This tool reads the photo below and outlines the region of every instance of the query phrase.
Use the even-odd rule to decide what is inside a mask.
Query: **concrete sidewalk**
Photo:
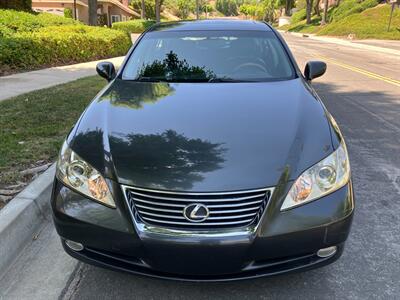
[[[319,36],[312,34],[300,33],[294,32],[290,32],[278,30],[279,32],[284,33],[288,33],[293,35],[311,39],[327,43],[331,43],[344,46],[366,50],[373,52],[395,55],[400,55],[400,41],[378,40],[349,40],[335,37]]]
[[[97,74],[95,69],[98,62],[103,61],[109,61],[113,63],[117,69],[119,68],[123,62],[124,56],[112,58],[71,65],[50,68],[34,71],[14,74],[9,76],[0,77],[0,101],[32,91],[50,87],[56,85],[65,83],[84,77],[91,76]],[[140,34],[131,34],[132,45],[139,38]]]
[[[107,59],[65,66],[56,67],[23,73],[19,73],[8,76],[0,77],[0,101],[5,99],[36,90],[49,87],[56,85],[65,83],[84,77],[90,76],[96,74],[96,64],[101,61],[110,61],[118,68],[122,63],[124,57],[117,57],[115,58]]]

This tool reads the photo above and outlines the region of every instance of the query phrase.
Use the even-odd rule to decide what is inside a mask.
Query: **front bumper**
[[[87,263],[128,272],[163,278],[197,281],[224,281],[275,275],[287,272],[310,269],[331,263],[340,257],[351,226],[354,207],[353,191],[351,183],[337,191],[318,200],[288,211],[280,212],[278,206],[286,191],[274,193],[258,227],[252,230],[234,231],[223,233],[196,234],[172,234],[165,232],[151,232],[139,230],[132,220],[122,194],[117,184],[113,188],[117,209],[111,209],[87,199],[65,187],[56,180],[54,186],[52,203],[55,226],[62,239],[64,248],[70,255]],[[336,245],[338,249],[334,255],[322,259],[316,255],[317,250]],[[81,243],[86,247],[83,251],[77,252],[70,249],[64,244],[66,239]]]

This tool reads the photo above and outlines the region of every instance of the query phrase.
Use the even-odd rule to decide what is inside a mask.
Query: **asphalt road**
[[[22,299],[29,296],[30,299],[119,299],[244,299],[267,298],[304,299],[400,299],[400,106],[400,57],[377,53],[286,35],[284,36],[302,68],[306,61],[324,58],[328,60],[328,73],[313,83],[328,109],[336,118],[347,140],[351,161],[357,206],[352,231],[342,258],[330,266],[303,273],[232,283],[183,283],[152,279],[109,271],[76,262],[63,253],[56,235],[50,222],[36,240],[28,247],[17,262],[0,283],[0,299]]]

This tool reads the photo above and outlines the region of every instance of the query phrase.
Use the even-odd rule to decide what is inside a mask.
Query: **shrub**
[[[293,14],[291,18],[292,23],[294,24],[306,19],[306,9],[302,9],[298,11]]]
[[[155,1],[153,0],[145,0],[145,10],[146,18],[150,18],[155,19]],[[130,7],[134,9],[136,11],[141,12],[141,0],[131,0],[130,3]]]
[[[64,26],[51,26],[38,29],[32,32],[20,32],[0,38],[0,69],[33,69],[44,66],[67,64],[118,56],[125,55],[131,44],[130,38],[124,33],[111,29],[81,25],[66,25]]]
[[[112,24],[112,28],[118,30],[123,31],[129,34],[134,33],[141,33],[151,26],[157,22],[150,20],[129,20],[131,21],[121,22],[117,22]]]
[[[0,9],[10,9],[26,11],[31,11],[32,4],[32,0],[1,0],[0,3]]]
[[[10,36],[15,32],[6,26],[1,24],[0,24],[0,38],[8,36]]]
[[[80,24],[77,21],[52,14],[46,13],[35,14],[23,12],[18,12],[14,10],[4,10],[0,9],[0,26],[4,26],[15,32],[30,31],[34,31],[46,26],[65,25]]]
[[[69,18],[72,19],[73,17],[73,13],[72,9],[68,8],[65,8],[64,11],[64,16],[65,18]]]
[[[217,0],[216,3],[216,9],[220,12],[226,16],[234,16],[238,15],[238,11],[237,4],[235,0]]]

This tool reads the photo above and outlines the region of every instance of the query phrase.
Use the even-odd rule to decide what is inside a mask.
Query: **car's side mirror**
[[[304,75],[307,80],[310,81],[321,76],[326,72],[327,66],[325,62],[319,61],[311,61],[307,63],[305,68]]]
[[[97,73],[102,77],[106,79],[108,80],[106,81],[110,81],[114,79],[116,75],[116,73],[114,65],[110,62],[101,62],[97,64],[96,69]]]

